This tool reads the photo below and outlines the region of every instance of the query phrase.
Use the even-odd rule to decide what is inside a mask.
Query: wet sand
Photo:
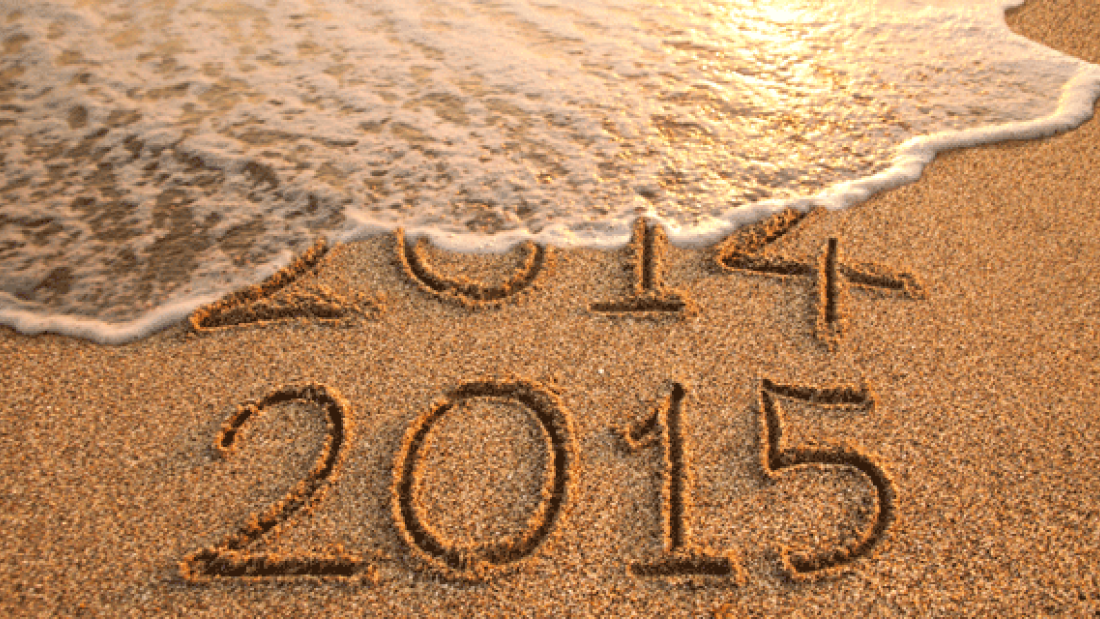
[[[1099,401],[1100,123],[1095,119],[1062,136],[944,153],[913,183],[846,211],[772,220],[704,251],[667,247],[659,230],[639,226],[635,245],[617,252],[519,248],[504,256],[459,256],[387,236],[316,251],[277,281],[231,298],[186,322],[135,344],[111,348],[53,335],[28,337],[0,329],[0,457],[6,474],[0,480],[0,609],[7,615],[428,615],[643,616],[728,614],[1087,616],[1100,611]],[[1082,0],[1032,1],[1009,17],[1016,31],[1092,62],[1100,62],[1100,8]]]

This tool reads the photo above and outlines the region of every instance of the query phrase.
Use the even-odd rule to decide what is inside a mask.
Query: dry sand
[[[278,291],[266,290],[254,315],[273,317],[298,310],[315,317],[206,329],[184,324],[131,346],[105,347],[57,336],[28,337],[0,330],[0,520],[0,612],[6,615],[585,615],[892,615],[1089,616],[1100,612],[1100,420],[1100,213],[1100,119],[1057,138],[946,153],[917,182],[840,213],[809,218],[770,244],[743,235],[708,251],[664,250],[658,230],[634,248],[650,261],[636,269],[632,250],[538,253],[522,247],[503,257],[453,256],[425,246],[399,258],[393,235],[335,248]],[[1100,7],[1092,0],[1032,0],[1010,20],[1024,34],[1092,62],[1100,62]],[[253,578],[211,576],[217,569],[285,574]],[[302,570],[356,573],[354,578],[285,575]],[[214,308],[236,321],[250,309]],[[460,274],[496,287],[456,284]]]

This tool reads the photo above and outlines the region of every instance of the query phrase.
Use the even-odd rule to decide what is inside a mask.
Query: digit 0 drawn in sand
[[[831,350],[837,347],[847,327],[846,298],[849,292],[846,281],[861,289],[876,289],[901,293],[912,300],[924,298],[923,287],[915,275],[873,263],[843,263],[841,259],[838,238],[829,238],[816,262],[777,255],[773,250],[774,244],[795,229],[823,216],[828,211],[819,207],[806,214],[790,208],[733,235],[719,246],[716,261],[723,270],[735,272],[750,272],[782,277],[805,276],[813,278],[816,290],[815,315],[815,336]]]
[[[767,478],[775,482],[782,475],[806,466],[835,466],[853,469],[866,476],[877,492],[873,522],[848,543],[840,547],[814,553],[792,552],[788,549],[781,549],[781,560],[789,577],[797,581],[815,579],[841,571],[850,563],[869,554],[882,539],[896,516],[896,494],[892,481],[882,468],[867,456],[847,445],[809,445],[786,447],[782,445],[783,415],[779,399],[799,400],[827,410],[853,410],[874,411],[875,397],[864,387],[818,387],[778,383],[763,378],[760,386],[758,403],[761,433],[761,466]]]
[[[374,566],[361,558],[337,549],[332,555],[282,555],[249,552],[245,549],[264,536],[272,533],[296,514],[306,513],[320,502],[337,477],[342,464],[351,422],[349,415],[350,407],[336,389],[322,385],[307,385],[300,388],[282,388],[257,401],[239,406],[235,415],[225,423],[215,442],[215,450],[225,458],[235,450],[238,432],[248,421],[257,417],[268,407],[295,400],[303,401],[323,411],[327,426],[327,436],[313,469],[281,500],[260,513],[251,515],[244,526],[215,545],[190,554],[180,563],[182,578],[195,583],[204,583],[222,579],[239,578],[251,581],[272,578],[310,577],[324,579],[353,579],[373,582],[377,578]]]
[[[422,237],[409,244],[402,229],[395,231],[397,260],[404,273],[415,282],[420,289],[434,296],[472,308],[496,306],[524,291],[536,288],[543,273],[549,270],[551,255],[550,249],[530,241],[521,244],[520,248],[525,254],[521,265],[509,280],[499,285],[487,285],[462,277],[448,278],[436,271],[425,258],[428,240]]]
[[[632,574],[642,577],[690,578],[702,576],[728,578],[741,585],[745,580],[742,567],[732,554],[722,554],[692,543],[689,519],[692,504],[689,454],[685,448],[683,430],[684,402],[688,392],[679,382],[672,382],[659,402],[649,415],[624,428],[615,428],[631,451],[639,451],[660,442],[663,466],[662,505],[662,518],[664,549],[663,556],[656,561],[635,563],[629,567]]]
[[[448,579],[473,582],[486,580],[506,570],[516,568],[548,539],[561,519],[568,500],[571,470],[575,460],[574,433],[571,420],[559,397],[534,381],[482,379],[464,383],[411,424],[395,462],[392,503],[394,520],[400,535],[416,556],[438,575]],[[522,532],[494,543],[459,545],[442,538],[426,519],[416,497],[421,476],[418,469],[422,449],[433,426],[452,410],[466,401],[475,398],[511,400],[520,404],[534,416],[542,430],[550,465],[543,478],[541,501]]]
[[[378,309],[378,303],[360,297],[348,298],[333,291],[326,286],[318,284],[291,290],[291,285],[316,272],[331,250],[324,240],[320,240],[288,265],[261,283],[230,294],[220,300],[197,309],[188,319],[194,332],[207,332],[232,327],[261,324],[298,318],[331,321],[362,316]]]
[[[638,315],[650,317],[669,316],[691,316],[698,311],[690,295],[678,290],[665,288],[662,279],[663,262],[668,241],[664,230],[640,217],[634,224],[630,248],[633,259],[633,288],[631,296],[620,300],[594,303],[589,306],[592,311],[612,315]]]

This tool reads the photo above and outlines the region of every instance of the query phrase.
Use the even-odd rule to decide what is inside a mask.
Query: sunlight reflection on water
[[[404,225],[455,247],[504,247],[528,236],[559,244],[607,245],[622,242],[638,213],[660,218],[680,240],[705,239],[726,227],[739,207],[801,198],[890,169],[898,146],[914,136],[1039,118],[1054,113],[1064,86],[1083,65],[1009,33],[998,2],[977,2],[934,10],[912,0],[758,1],[542,0],[308,0],[272,3],[261,0],[51,0],[31,4],[0,0],[0,38],[6,49],[0,69],[0,209],[0,306],[124,319],[155,306],[240,286],[315,238]]]

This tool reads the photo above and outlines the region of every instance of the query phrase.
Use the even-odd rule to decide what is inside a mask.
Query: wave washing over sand
[[[705,243],[787,205],[847,207],[882,189],[913,181],[938,150],[999,140],[1045,136],[1085,122],[1100,88],[1098,69],[1012,34],[1004,23],[1005,0],[927,3],[914,0],[668,0],[446,0],[146,0],[0,0],[0,321],[27,333],[53,331],[115,343],[140,337],[178,320],[200,304],[268,274],[318,237],[344,241],[401,226],[453,250],[500,250],[528,237],[561,246],[616,246],[628,241],[631,221],[641,214],[662,221],[674,243]]]

